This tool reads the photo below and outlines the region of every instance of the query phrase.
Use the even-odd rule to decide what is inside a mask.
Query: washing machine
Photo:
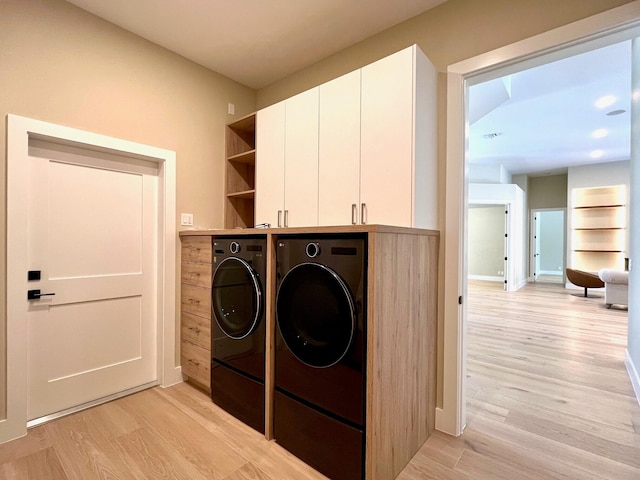
[[[366,284],[367,259],[366,237],[362,235],[326,235],[312,236],[282,236],[278,238],[276,251],[277,267],[275,379],[274,408],[274,437],[277,442],[296,456],[333,480],[352,480],[364,478],[366,359]]]
[[[211,294],[212,324],[211,397],[214,402],[248,425],[263,433],[265,420],[264,384],[265,370],[265,316],[266,236],[213,237],[213,269]]]

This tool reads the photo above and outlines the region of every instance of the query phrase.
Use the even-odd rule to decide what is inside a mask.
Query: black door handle
[[[37,300],[44,296],[52,296],[56,294],[54,293],[39,293],[42,292],[38,289],[39,290],[28,290],[28,300]]]

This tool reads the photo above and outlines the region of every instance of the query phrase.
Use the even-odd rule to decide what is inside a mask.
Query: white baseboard
[[[161,387],[165,388],[183,382],[184,380],[181,369],[181,366],[177,366],[168,372],[165,373],[163,380],[161,383]]]
[[[637,400],[640,405],[640,376],[629,354],[628,350],[626,350],[625,366],[626,366]]]
[[[504,277],[500,276],[493,276],[473,275],[468,275],[468,279],[471,280],[482,280],[487,281],[504,282]]]

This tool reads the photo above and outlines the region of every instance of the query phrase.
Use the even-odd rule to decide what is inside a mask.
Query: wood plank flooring
[[[447,479],[457,480],[480,479],[640,479],[640,407],[636,401],[623,364],[626,341],[626,311],[605,309],[601,299],[585,299],[573,296],[560,285],[532,284],[514,293],[503,292],[499,283],[471,282],[469,290],[469,313],[467,347],[468,427],[459,439],[435,432],[400,475],[398,480]],[[72,480],[111,479],[318,480],[325,478],[278,446],[213,405],[207,395],[185,383],[165,389],[155,388],[30,429],[28,436],[0,446],[0,479]]]
[[[469,282],[467,338],[467,428],[461,438],[451,438],[436,432],[400,476],[400,480],[430,479],[640,479],[640,410],[624,366],[627,324],[627,311],[606,309],[602,298],[584,298],[572,296],[562,285],[537,283],[528,285],[517,292],[505,293],[498,282]]]

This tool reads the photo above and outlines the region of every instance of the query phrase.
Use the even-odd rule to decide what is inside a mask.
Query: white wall
[[[468,164],[468,182],[471,183],[505,184],[510,184],[512,181],[512,176],[510,172],[501,165],[488,165]]]
[[[526,227],[525,196],[524,192],[519,186],[512,184],[479,184],[473,183],[468,185],[468,205],[479,204],[509,204],[510,220],[508,250],[507,254],[509,258],[507,290],[514,291],[526,284],[526,262],[527,262],[525,237]]]
[[[467,265],[469,279],[497,281],[503,282],[504,278],[504,262],[505,205],[483,205],[479,206],[469,205],[467,226],[468,230],[468,247],[467,251],[468,259]]]

